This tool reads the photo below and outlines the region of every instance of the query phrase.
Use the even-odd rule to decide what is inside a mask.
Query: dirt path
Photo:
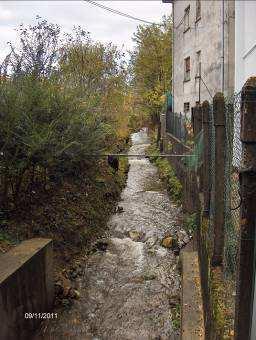
[[[175,232],[182,233],[178,224],[180,209],[170,202],[170,200],[159,179],[156,167],[144,158],[139,159],[131,158],[127,184],[122,194],[118,212],[109,220],[109,234],[106,251],[98,251],[89,257],[84,273],[79,282],[80,299],[75,302],[71,309],[64,312],[57,319],[48,323],[43,339],[80,339],[111,340],[178,339],[178,334],[173,329],[171,319],[171,305],[176,302],[179,295],[180,281],[177,269],[177,260],[172,251],[161,247],[161,241],[168,231],[171,235]],[[133,145],[130,149],[129,154],[144,154],[149,142],[146,132],[141,131],[132,136]]]

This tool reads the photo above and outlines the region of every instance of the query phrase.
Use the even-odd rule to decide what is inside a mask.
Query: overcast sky
[[[133,44],[131,38],[136,29],[138,22],[108,12],[84,1],[0,1],[0,59],[1,61],[8,51],[7,41],[17,42],[16,33],[14,29],[21,23],[28,24],[33,24],[37,14],[51,22],[59,24],[66,32],[70,31],[74,25],[80,25],[91,33],[92,39],[104,42],[112,42],[120,47],[124,44],[124,49],[132,49]],[[171,8],[171,4],[163,4],[161,0],[150,1],[98,1],[104,5],[143,19],[152,22],[159,22],[162,16],[170,14]]]

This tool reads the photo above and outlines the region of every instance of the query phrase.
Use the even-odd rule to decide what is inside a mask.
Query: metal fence
[[[175,155],[180,153],[181,157],[169,158],[172,163],[183,186],[183,209],[189,213],[196,213],[197,229],[194,236],[197,241],[197,248],[199,256],[205,321],[206,339],[215,340],[226,338],[235,331],[235,339],[255,339],[256,329],[256,231],[255,225],[256,215],[256,77],[251,77],[245,83],[241,92],[229,98],[224,98],[223,94],[217,93],[213,98],[212,104],[206,101],[201,105],[197,105],[192,111],[192,121],[194,138],[193,143],[188,143],[189,125],[184,116],[168,112],[167,117],[167,133],[166,138],[170,140],[171,150]],[[186,157],[181,156],[185,153]]]
[[[185,167],[182,181],[184,185],[184,205],[189,206],[191,211],[196,211],[199,216],[198,242],[202,279],[205,310],[207,337],[212,340],[214,334],[218,337],[223,336],[215,330],[214,320],[214,308],[211,295],[212,283],[212,268],[222,266],[223,280],[231,284],[228,292],[233,314],[229,319],[234,319],[234,294],[238,257],[241,195],[239,189],[239,177],[238,170],[241,160],[240,119],[241,93],[225,99],[222,95],[216,95],[212,103],[207,103],[193,108],[191,124],[193,125],[193,143],[190,143],[191,151],[191,156],[186,158],[186,164],[182,158],[175,160],[178,173],[181,166]],[[184,115],[168,112],[166,119],[166,130],[178,140],[176,144],[186,144],[190,138],[189,123]],[[175,144],[174,138],[171,144]]]
[[[224,254],[223,258],[224,272],[225,276],[230,278],[234,281],[236,277],[239,232],[240,218],[240,208],[241,200],[239,188],[239,175],[238,170],[240,166],[241,158],[240,124],[240,116],[241,96],[240,92],[228,98],[225,98],[223,110],[225,118],[224,126],[225,130],[225,139],[222,144],[224,145],[224,166],[223,170],[224,182],[224,197],[223,201],[224,205]],[[214,229],[214,216],[216,213],[215,198],[216,164],[218,164],[215,159],[216,151],[216,147],[218,148],[220,144],[216,140],[214,120],[213,104],[211,103],[209,107],[209,142],[210,164],[209,168],[210,186],[210,190],[211,194],[210,199],[209,230],[209,238],[213,239]]]
[[[237,262],[237,255],[239,228],[240,217],[239,216],[239,210],[241,201],[239,191],[239,180],[238,169],[240,165],[241,155],[240,126],[240,108],[241,94],[239,93],[224,100],[225,121],[224,146],[224,165],[223,169],[224,183],[224,197],[223,201],[224,205],[224,267],[226,275],[231,275],[235,280],[235,273]],[[194,126],[193,151],[190,158],[186,158],[186,164],[188,171],[195,170],[197,171],[202,162],[203,148],[205,143],[209,143],[209,160],[210,166],[206,168],[209,170],[210,190],[209,223],[209,233],[208,238],[213,244],[215,204],[215,158],[216,144],[214,118],[213,103],[209,103],[209,117],[208,121],[209,127],[209,141],[204,141],[202,137],[202,130],[203,126],[202,119],[198,122],[197,127]],[[191,133],[189,130],[191,124],[184,114],[167,111],[166,116],[166,131],[176,138],[182,143],[186,143],[191,140]],[[195,110],[192,114],[192,119],[195,119]],[[184,159],[179,160],[184,164]]]
[[[226,112],[226,126],[225,169],[225,225],[224,229],[225,231],[224,254],[224,271],[226,275],[231,275],[235,280],[237,266],[238,254],[238,244],[240,220],[240,213],[241,197],[239,187],[239,170],[241,161],[242,149],[242,145],[240,139],[240,119],[241,97],[241,93],[237,93],[231,98],[227,98],[225,102]]]
[[[188,122],[185,115],[181,113],[176,113],[168,110],[166,113],[166,131],[174,136],[180,140],[184,142],[186,142],[188,135],[187,127],[186,126]]]

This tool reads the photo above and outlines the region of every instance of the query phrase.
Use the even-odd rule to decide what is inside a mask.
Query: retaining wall
[[[29,339],[31,334],[38,326],[44,316],[44,313],[48,312],[52,309],[54,295],[53,274],[53,270],[52,241],[48,239],[37,238],[28,240],[13,248],[8,252],[0,256],[0,318],[1,322],[0,333],[0,339],[8,340]]]

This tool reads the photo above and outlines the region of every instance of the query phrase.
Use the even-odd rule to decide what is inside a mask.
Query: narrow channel
[[[165,188],[159,178],[157,168],[146,158],[139,158],[130,157],[129,162],[130,166],[126,186],[122,193],[117,212],[110,218],[108,236],[105,240],[107,244],[106,249],[98,251],[89,256],[84,273],[79,282],[80,299],[75,302],[71,309],[64,312],[56,321],[49,323],[45,333],[44,339],[71,339],[118,340],[179,339],[179,332],[173,325],[171,314],[171,307],[179,302],[180,290],[180,277],[177,266],[178,259],[170,249],[164,248],[161,244],[163,238],[167,235],[184,234],[179,223],[181,212],[179,207],[172,203]],[[150,143],[146,128],[132,135],[132,145],[128,154],[144,154]]]

